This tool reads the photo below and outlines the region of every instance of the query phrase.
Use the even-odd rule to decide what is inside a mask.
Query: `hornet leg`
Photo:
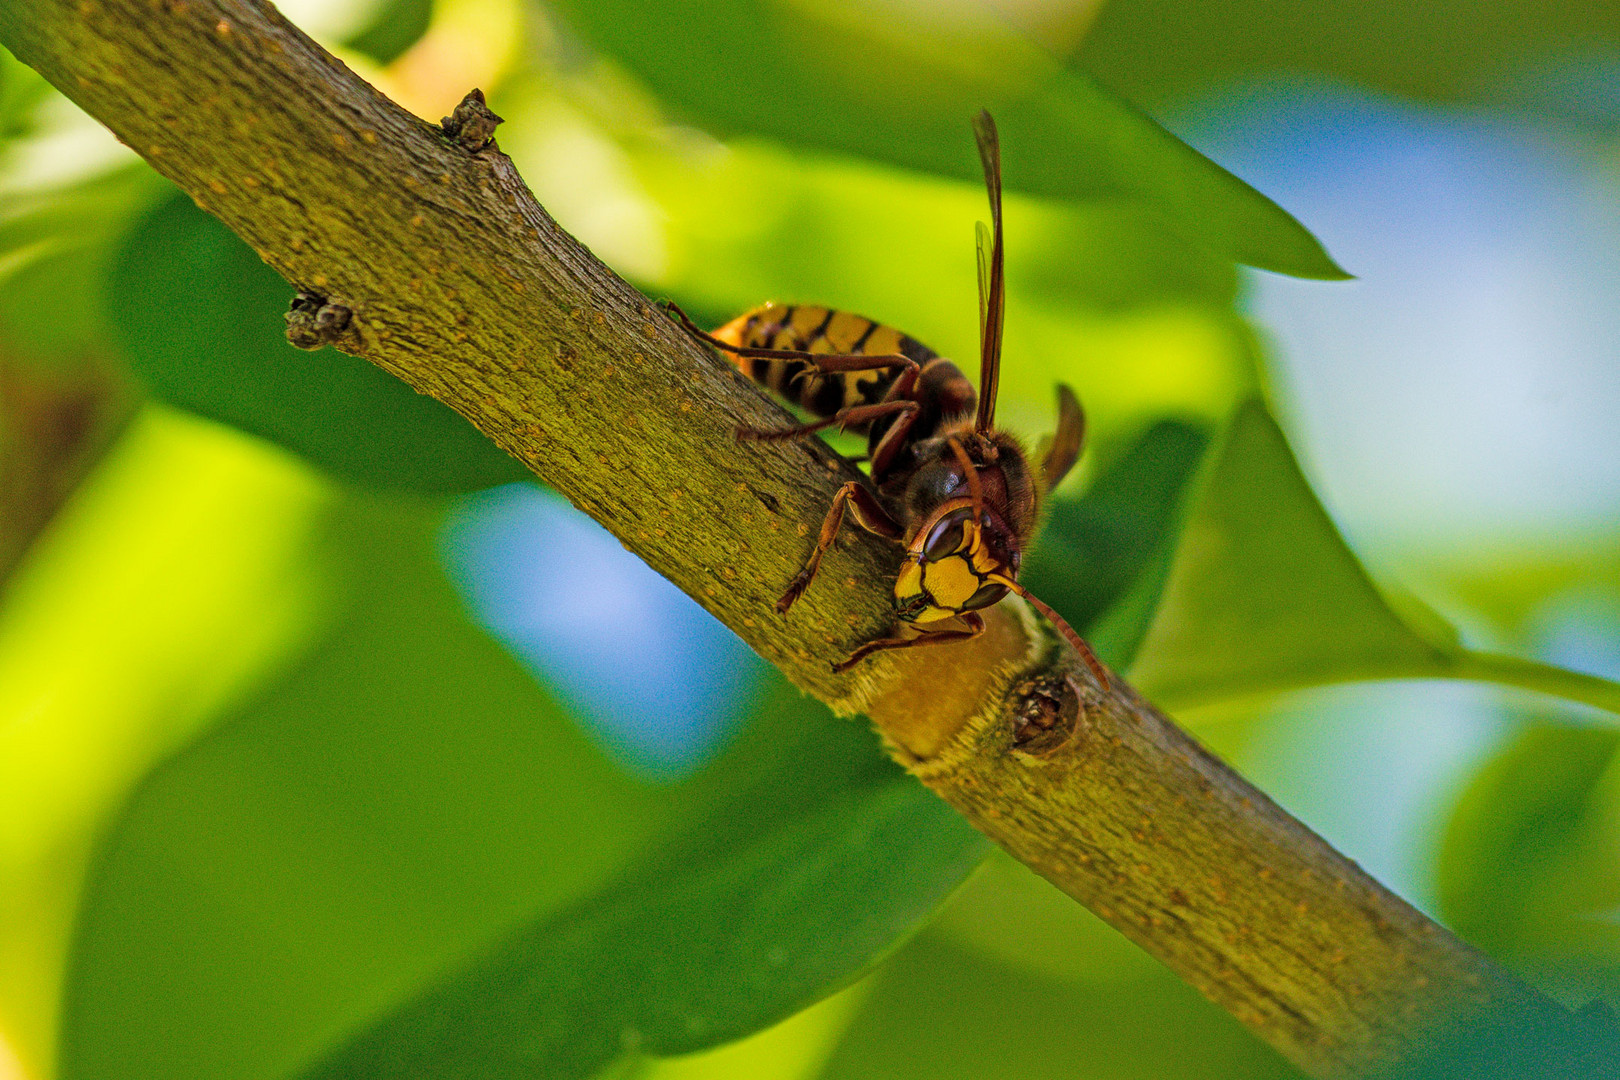
[[[966,612],[957,617],[968,629],[925,632],[915,638],[891,638],[879,639],[865,643],[844,660],[833,665],[833,670],[836,674],[845,672],[867,657],[879,651],[904,649],[969,640],[979,636],[985,629],[984,621],[977,612]]]
[[[824,520],[816,546],[804,567],[795,577],[776,605],[777,612],[785,613],[805,591],[818,571],[821,559],[834,542],[843,521],[846,504],[853,504],[857,521],[867,530],[890,539],[899,540],[903,534],[902,526],[895,522],[870,491],[857,481],[849,481],[839,489]]]
[[[833,416],[810,423],[786,428],[764,430],[748,428],[738,428],[736,435],[739,441],[781,441],[797,438],[830,427],[865,423],[878,418],[896,413],[903,414],[892,429],[910,426],[909,419],[920,410],[920,405],[913,401],[886,401],[873,404],[855,406],[842,410]],[[889,440],[886,432],[884,443]]]

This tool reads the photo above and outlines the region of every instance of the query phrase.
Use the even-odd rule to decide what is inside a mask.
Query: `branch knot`
[[[349,329],[352,321],[352,310],[345,306],[331,303],[323,296],[305,291],[299,291],[285,316],[287,340],[296,347],[307,350],[315,350],[334,343]]]
[[[478,88],[471,89],[449,116],[441,118],[441,128],[444,134],[470,153],[476,154],[491,143],[494,131],[504,121],[487,106],[483,92]]]
[[[1078,729],[1083,705],[1072,679],[1057,677],[1041,677],[1025,683],[1016,688],[1013,695],[1017,703],[1014,714],[1013,751],[1039,757],[1050,755],[1069,743]]]

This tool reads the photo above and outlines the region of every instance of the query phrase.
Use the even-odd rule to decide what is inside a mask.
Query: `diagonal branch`
[[[733,430],[779,423],[781,415],[731,367],[703,351],[549,218],[500,151],[477,138],[451,139],[386,99],[261,2],[250,0],[14,0],[0,5],[0,40],[248,241],[267,262],[308,295],[309,328],[450,405],[712,612],[803,689],[842,711],[868,713],[902,761],[989,836],[1156,955],[1308,1072],[1321,1077],[1368,1076],[1488,1006],[1543,1006],[1530,991],[1381,886],[1206,752],[1116,677],[1107,690],[1013,600],[990,612],[989,631],[942,662],[926,651],[885,656],[841,677],[827,663],[887,629],[895,554],[883,541],[854,530],[828,555],[819,586],[783,620],[772,604],[803,558],[812,528],[852,469],[819,443],[735,443]]]

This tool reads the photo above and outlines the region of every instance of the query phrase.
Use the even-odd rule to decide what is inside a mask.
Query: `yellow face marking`
[[[924,582],[926,590],[934,602],[941,607],[960,610],[981,586],[982,582],[969,560],[959,555],[927,563],[924,567]]]
[[[915,623],[927,623],[945,620],[957,616],[957,612],[930,605],[908,621]]]
[[[897,577],[894,590],[896,598],[901,601],[906,601],[922,593],[922,584],[923,574],[921,564],[909,558],[902,567]]]

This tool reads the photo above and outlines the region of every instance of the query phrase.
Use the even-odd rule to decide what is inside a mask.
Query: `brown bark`
[[[498,148],[451,138],[388,101],[263,4],[240,0],[28,0],[0,5],[0,39],[239,234],[296,287],[350,313],[335,342],[452,406],[707,608],[802,688],[844,712],[865,711],[918,776],[1007,849],[1143,945],[1307,1071],[1321,1077],[1369,1076],[1482,1007],[1538,1000],[1490,962],[1390,893],[1193,742],[1116,677],[1106,689],[1013,600],[992,611],[987,634],[966,645],[883,656],[842,677],[828,663],[890,628],[888,593],[897,557],[888,543],[851,529],[828,556],[816,585],[785,619],[772,610],[837,487],[857,474],[821,444],[736,443],[733,429],[781,424],[786,418],[729,365],[701,349],[548,218]]]

